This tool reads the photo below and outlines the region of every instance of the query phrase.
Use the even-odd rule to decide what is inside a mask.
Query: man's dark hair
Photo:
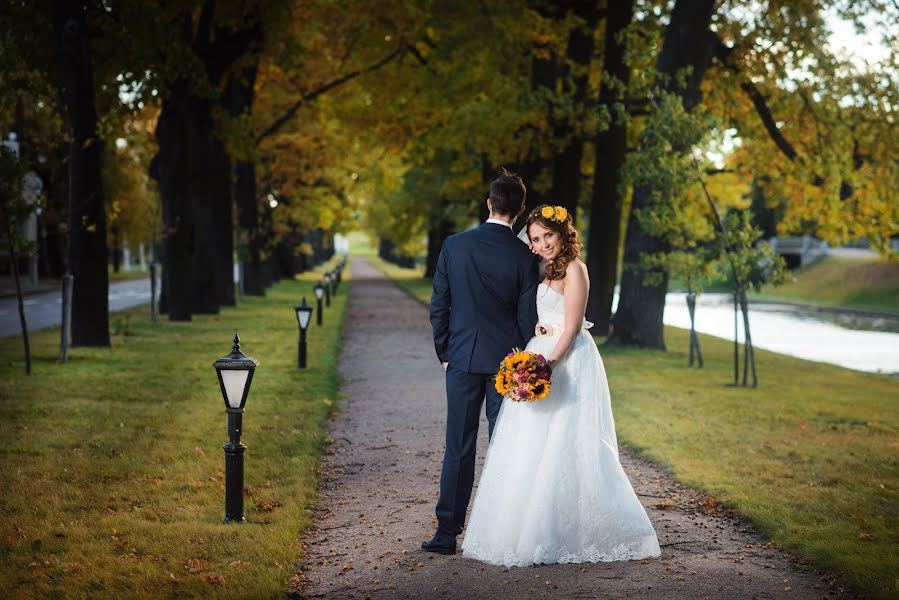
[[[508,171],[504,168],[501,168],[499,174],[491,184],[489,197],[494,212],[505,216],[514,216],[521,208],[524,204],[526,195],[526,188],[521,178],[517,175]]]

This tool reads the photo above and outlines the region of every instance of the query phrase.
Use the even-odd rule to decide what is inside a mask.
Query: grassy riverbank
[[[854,257],[828,256],[804,268],[789,272],[785,283],[777,287],[766,287],[760,293],[749,292],[750,301],[768,301],[792,303],[831,308],[869,311],[899,315],[899,264],[888,264],[875,257]],[[730,292],[733,284],[728,281],[715,281],[706,291],[711,292]],[[682,281],[672,280],[671,289],[686,290],[685,285]]]
[[[792,273],[792,279],[781,286],[764,290],[758,294],[750,294],[753,299],[795,302],[820,306],[881,312],[899,315],[899,264],[887,264],[871,258],[855,258],[831,256],[823,259],[801,270]]]
[[[197,316],[191,323],[148,322],[146,306],[130,311],[130,335],[115,335],[112,349],[74,349],[69,364],[57,364],[59,330],[53,329],[33,334],[34,376],[24,377],[19,338],[0,341],[0,371],[5,382],[0,395],[5,417],[0,422],[0,466],[4,481],[0,496],[5,515],[0,528],[0,597],[275,597],[284,594],[301,553],[300,532],[309,526],[327,420],[336,403],[338,386],[336,367],[347,282],[326,312],[323,327],[309,326],[309,369],[296,369],[297,326],[293,308],[302,295],[313,300],[312,286],[324,270],[272,286],[264,298],[245,297],[238,308],[225,308],[219,315]],[[223,443],[227,440],[226,417],[212,362],[229,351],[234,330],[240,332],[243,351],[259,360],[244,419],[246,452],[246,525],[223,525]]]
[[[668,470],[682,483],[700,489],[739,511],[783,547],[824,567],[838,570],[852,584],[874,596],[893,597],[899,593],[899,556],[893,550],[899,543],[899,463],[896,438],[899,433],[899,381],[888,376],[868,374],[757,349],[760,383],[758,390],[731,387],[732,343],[700,334],[706,366],[703,370],[687,368],[688,331],[667,327],[666,334],[667,352],[600,347],[610,382],[619,441]],[[419,270],[403,269],[369,258],[406,290],[427,304],[431,285]]]

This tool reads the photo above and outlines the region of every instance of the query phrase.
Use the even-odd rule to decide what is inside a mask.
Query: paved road
[[[40,293],[27,295],[24,300],[26,319],[29,331],[33,331],[61,325],[61,291]],[[110,283],[109,293],[109,312],[119,311],[150,302],[150,278]],[[21,334],[16,296],[0,299],[0,339]]]
[[[555,598],[707,598],[720,599],[781,598],[822,599],[842,596],[826,577],[776,547],[709,497],[676,484],[665,472],[621,448],[620,459],[658,534],[663,553],[659,559],[592,564],[552,565],[509,569],[487,565],[459,555],[448,557],[424,553],[418,546],[434,532],[434,510],[443,449],[445,406],[443,372],[434,356],[427,308],[407,295],[362,259],[354,259],[340,369],[347,382],[341,389],[347,396],[329,432],[333,441],[324,458],[319,504],[314,513],[314,528],[305,540],[303,562],[291,589],[296,598]],[[482,417],[477,470],[481,470],[486,444],[486,420]]]

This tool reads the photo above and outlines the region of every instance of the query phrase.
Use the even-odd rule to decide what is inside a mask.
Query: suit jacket
[[[495,373],[503,357],[515,347],[522,347],[532,337],[537,320],[536,289],[539,282],[538,260],[507,226],[486,222],[477,228],[447,237],[439,254],[433,281],[433,291],[430,306],[430,316],[437,355],[441,362],[449,362],[455,369],[470,373]]]

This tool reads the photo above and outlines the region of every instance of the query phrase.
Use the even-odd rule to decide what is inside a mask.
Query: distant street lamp
[[[317,311],[316,315],[317,325],[320,326],[322,325],[322,317],[323,313],[322,306],[322,302],[325,292],[325,288],[320,282],[315,284],[314,288],[314,294],[316,298],[317,302]]]
[[[300,303],[295,308],[296,315],[299,328],[298,355],[298,368],[306,368],[307,360],[307,351],[306,332],[310,321],[313,308],[307,304],[305,295]]]
[[[234,522],[244,522],[243,506],[244,468],[244,453],[247,447],[240,442],[242,426],[242,415],[256,366],[258,361],[241,353],[239,336],[235,332],[231,354],[216,360],[213,364],[216,370],[228,417],[229,442],[224,445],[225,459],[225,523]]]
[[[331,277],[330,273],[325,273],[324,275],[325,301],[325,305],[330,308],[331,296]]]

